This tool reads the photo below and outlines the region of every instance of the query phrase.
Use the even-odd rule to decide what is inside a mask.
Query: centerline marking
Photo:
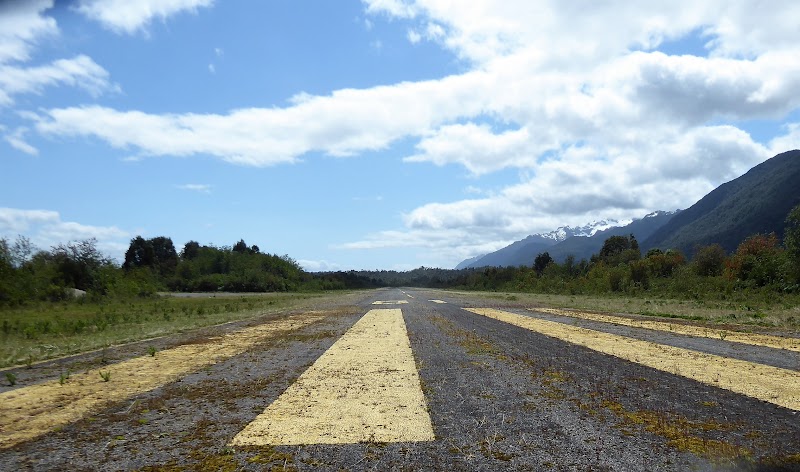
[[[408,304],[408,300],[394,300],[390,301],[376,301],[371,304],[375,305],[391,305],[404,304]]]
[[[368,312],[338,340],[261,414],[232,439],[231,446],[242,446],[322,444],[349,444],[363,442],[407,442],[434,441],[434,434],[402,314],[401,309],[373,309]]]
[[[446,304],[447,302],[441,300],[437,300],[433,299],[435,300],[428,300],[431,302],[439,304]]]
[[[545,320],[489,308],[468,308],[467,311],[501,321],[626,360],[768,402],[796,411],[800,411],[800,372],[669,346]]]

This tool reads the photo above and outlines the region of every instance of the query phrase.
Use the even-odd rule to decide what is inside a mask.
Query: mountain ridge
[[[537,254],[547,251],[558,263],[571,254],[578,260],[589,257],[600,250],[605,239],[611,236],[634,234],[644,252],[652,248],[681,250],[689,259],[697,247],[718,243],[729,253],[733,252],[744,239],[758,233],[775,233],[782,240],[786,217],[791,209],[800,204],[800,150],[791,150],[774,156],[755,166],[737,178],[722,184],[685,210],[653,212],[622,226],[614,226],[607,221],[601,221],[609,226],[587,234],[578,234],[597,223],[593,223],[580,227],[562,227],[548,233],[534,234],[492,253],[462,261],[457,268],[530,265]]]
[[[665,218],[669,218],[677,212],[655,211],[639,219],[618,221],[614,220],[600,220],[581,226],[564,226],[549,232],[530,235],[494,252],[464,260],[455,267],[458,269],[491,266],[508,266],[531,265],[534,259],[539,253],[547,251],[556,261],[561,262],[571,253],[576,259],[589,258],[593,252],[598,252],[606,238],[615,235],[625,235],[633,233],[639,238],[639,232],[649,237],[651,223],[659,224]],[[603,234],[602,240],[597,241],[597,236]]]
[[[800,150],[792,150],[777,155],[752,168],[741,176],[719,186],[658,230],[646,240],[641,242],[642,248],[678,249],[690,258],[696,247],[718,243],[729,253],[734,251],[745,238],[758,233],[775,233],[782,240],[785,218],[789,211],[800,202]]]

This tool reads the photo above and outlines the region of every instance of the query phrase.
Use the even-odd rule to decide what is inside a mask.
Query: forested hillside
[[[758,233],[766,234],[775,233],[779,239],[783,238],[785,217],[790,210],[800,203],[800,151],[796,150],[777,155],[752,169],[744,175],[717,188],[695,204],[678,215],[642,243],[643,248],[677,249],[688,255],[694,254],[695,248],[717,243],[728,252],[733,252],[746,237]]]

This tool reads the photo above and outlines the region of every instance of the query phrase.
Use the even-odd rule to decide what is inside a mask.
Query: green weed
[[[65,372],[62,372],[60,375],[59,381],[60,385],[64,385],[66,382],[70,377],[70,372],[68,369],[65,374]]]

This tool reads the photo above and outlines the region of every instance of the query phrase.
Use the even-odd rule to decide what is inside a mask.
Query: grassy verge
[[[108,346],[182,332],[197,328],[250,318],[261,315],[305,306],[339,297],[344,294],[273,293],[254,295],[226,295],[183,297],[162,296],[144,299],[91,301],[82,300],[54,303],[33,303],[17,308],[0,310],[0,368],[30,363],[103,348]]]
[[[666,318],[678,318],[714,324],[729,324],[771,327],[796,330],[800,328],[800,303],[786,299],[778,303],[744,303],[725,301],[681,300],[644,297],[602,296],[517,293],[510,292],[456,292],[461,296],[468,298],[489,298],[532,307],[570,308],[611,313],[635,314]]]

